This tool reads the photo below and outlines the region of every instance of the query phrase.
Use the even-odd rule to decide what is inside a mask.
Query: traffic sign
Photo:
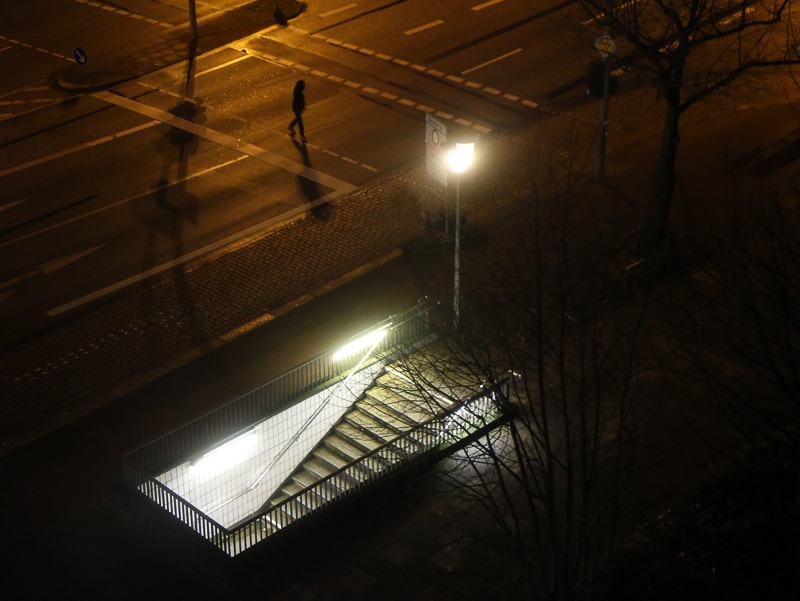
[[[434,117],[430,113],[426,113],[426,146],[427,172],[443,185],[447,185],[447,177],[446,152],[443,146],[446,140],[447,134],[447,130],[446,125]]]
[[[81,65],[85,65],[88,61],[88,57],[84,49],[80,47],[76,47],[73,52],[73,56],[77,64]]]
[[[606,33],[596,38],[594,45],[604,58],[611,54],[614,54],[616,51],[616,46],[613,39],[610,35]]]

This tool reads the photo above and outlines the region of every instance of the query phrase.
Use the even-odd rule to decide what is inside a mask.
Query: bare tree
[[[793,25],[797,13],[791,0],[633,0],[581,0],[581,4],[591,16],[614,36],[623,38],[632,47],[633,57],[651,76],[665,107],[661,146],[656,164],[649,208],[642,227],[639,249],[644,256],[654,258],[665,249],[668,222],[676,180],[675,167],[680,137],[679,126],[682,114],[693,105],[730,84],[747,71],[798,63],[800,48]]]
[[[698,289],[697,309],[687,316],[690,322],[680,329],[678,349],[695,369],[694,373],[706,384],[715,404],[747,440],[759,442],[790,438],[800,442],[800,242],[797,238],[800,216],[797,209],[797,190],[782,190],[763,182],[753,196],[733,203],[730,218],[730,237],[716,241],[718,253],[705,270],[704,286]]]
[[[573,247],[570,236],[581,223],[568,210],[574,204],[571,181],[547,172],[540,181],[526,182],[527,194],[520,194],[524,201],[512,205],[503,224],[470,257],[459,329],[449,327],[452,316],[445,310],[439,343],[407,358],[403,368],[415,396],[426,396],[435,404],[458,399],[506,381],[508,393],[495,397],[498,408],[510,418],[504,427],[481,436],[452,457],[443,476],[453,492],[472,507],[484,508],[501,533],[504,548],[509,551],[517,593],[524,599],[579,599],[585,597],[595,567],[615,537],[617,497],[632,455],[632,417],[640,333],[647,301],[633,294],[609,303],[613,269],[608,257],[593,253],[587,261],[586,247]]]

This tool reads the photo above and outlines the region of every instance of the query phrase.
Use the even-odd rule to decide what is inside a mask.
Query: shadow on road
[[[307,201],[310,206],[312,215],[318,219],[325,221],[329,219],[331,210],[330,204],[326,202],[316,204],[323,196],[321,188],[317,182],[302,175],[297,175],[297,186],[299,195]],[[304,165],[308,167],[312,167],[308,147],[304,144],[292,138],[292,142],[300,154]]]
[[[132,210],[139,221],[146,226],[144,246],[141,268],[144,275],[168,261],[178,259],[186,254],[187,226],[197,225],[199,221],[199,198],[187,190],[187,181],[191,176],[189,168],[190,157],[198,152],[199,138],[188,123],[199,124],[205,122],[203,100],[193,97],[196,47],[193,43],[190,47],[185,80],[182,85],[184,97],[168,112],[181,121],[172,121],[166,134],[157,138],[154,144],[156,153],[161,156],[161,166],[157,181],[152,188],[152,201],[147,200],[132,205]],[[206,336],[196,314],[196,302],[184,276],[184,266],[176,265],[173,279],[177,306],[157,307],[152,305],[146,293],[142,298],[142,319],[149,324],[163,324],[147,330],[152,332],[150,346],[154,350],[163,347],[164,335],[179,336],[174,326],[183,323],[180,334],[193,340]]]

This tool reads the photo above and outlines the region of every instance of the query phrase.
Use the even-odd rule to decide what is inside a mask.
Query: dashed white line
[[[444,21],[440,19],[428,23],[424,25],[411,29],[404,32],[405,35],[414,35],[421,32],[438,26],[444,23]]]
[[[130,12],[114,5],[97,2],[90,0],[75,0],[75,2],[97,8],[107,12],[111,12],[123,16],[139,20],[158,25],[164,28],[172,28],[174,24],[159,21],[155,19]]]
[[[407,98],[400,98],[394,94],[377,89],[352,80],[347,80],[341,77],[321,71],[299,64],[287,59],[280,59],[268,53],[259,53],[248,55],[289,68],[296,68],[305,72],[309,72],[323,79],[342,84],[346,86],[369,94],[378,95],[382,98],[396,102],[404,106],[416,109],[426,113],[435,113],[445,119],[453,119],[453,115],[443,111],[438,111],[432,107],[421,104]],[[458,119],[457,122],[464,124],[481,132],[490,132],[491,128],[479,125],[464,119]],[[499,95],[501,91],[486,87],[487,93]],[[467,81],[466,85],[477,88],[482,88],[481,84]],[[415,65],[415,70],[433,71],[422,65]],[[412,64],[401,59],[391,59],[397,62],[403,62],[407,65]],[[462,78],[453,78],[462,82]]]

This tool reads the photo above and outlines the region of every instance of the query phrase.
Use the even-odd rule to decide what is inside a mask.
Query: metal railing
[[[311,486],[289,497],[282,502],[230,529],[224,547],[212,540],[219,547],[233,557],[293,524],[314,514],[320,509],[342,502],[415,462],[423,460],[432,454],[456,445],[461,441],[492,426],[504,416],[500,408],[506,403],[497,402],[497,395],[508,395],[508,382],[500,382],[468,399],[457,407],[417,425],[386,442],[357,460],[328,475]]]
[[[126,479],[136,470],[144,477],[152,477],[206,449],[277,413],[306,398],[309,394],[340,377],[358,363],[358,356],[334,361],[335,350],[326,352],[253,390],[163,436],[125,455],[123,459],[125,466],[124,475]],[[375,349],[375,353],[387,353],[396,347],[410,344],[431,333],[427,305],[423,304],[385,320],[367,331],[392,323],[389,332]]]
[[[322,508],[341,503],[414,463],[425,459],[493,426],[504,417],[501,408],[505,403],[498,401],[498,395],[508,395],[508,382],[502,382],[471,397],[461,404],[402,433],[361,457],[280,503],[232,528],[226,528],[162,484],[144,473],[127,460],[124,464],[125,481],[128,486],[140,492],[232,558],[263,541],[267,538],[312,515]]]

